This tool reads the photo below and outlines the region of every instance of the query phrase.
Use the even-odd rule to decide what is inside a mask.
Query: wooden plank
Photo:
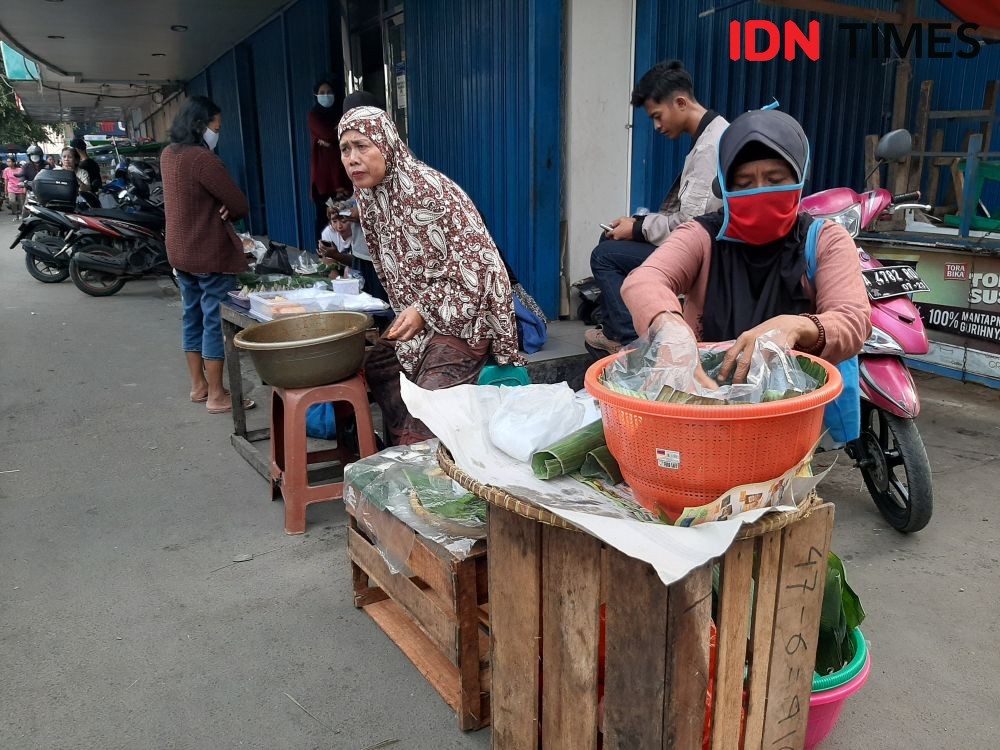
[[[351,565],[352,577],[352,585],[355,607],[362,608],[371,604],[385,600],[389,596],[380,588],[371,586],[368,574],[352,561]],[[349,516],[349,529],[357,531],[357,521],[353,516]]]
[[[750,667],[748,679],[748,700],[746,722],[744,734],[744,750],[761,750],[763,738],[764,712],[766,706],[771,647],[771,641],[773,634],[781,548],[781,531],[773,531],[760,538],[755,577],[755,597],[751,638]]]
[[[941,110],[929,112],[928,120],[952,120],[983,121],[992,120],[996,118],[996,113],[991,109],[982,109],[978,110]]]
[[[374,547],[356,531],[348,530],[348,544],[351,560],[364,570],[376,585],[383,589],[390,597],[406,609],[437,646],[454,664],[458,664],[458,624],[453,613],[443,611],[437,604],[436,599],[429,597],[405,575],[391,573],[385,562]]]
[[[922,82],[917,113],[915,123],[913,141],[913,152],[922,152],[926,146],[928,126],[928,115],[930,110],[933,88],[933,81],[927,80]],[[907,187],[908,192],[919,190],[922,181],[923,169],[923,157],[913,154],[911,158],[911,163]]]
[[[477,588],[478,603],[487,607],[488,611],[489,592],[488,579],[488,565],[486,553],[487,548],[485,542],[478,542],[477,547],[482,547],[482,553],[476,553],[476,548],[474,548],[476,570]]]
[[[234,340],[236,333],[241,329],[224,317],[222,324],[224,343],[224,353],[231,397],[234,434],[244,438],[247,434],[243,383],[240,356],[240,352],[235,346]]]
[[[880,168],[877,163],[875,152],[877,144],[879,139],[877,135],[867,135],[864,139],[865,165],[865,173],[866,177],[865,190],[871,190],[878,189],[881,183]]]
[[[479,625],[474,562],[466,560],[467,564],[459,564],[457,568],[457,592],[456,609],[459,621],[458,640],[458,659],[460,690],[460,701],[459,722],[463,731],[481,727],[483,718],[480,703],[480,672]]]
[[[271,474],[270,457],[265,455],[257,448],[245,438],[236,434],[230,436],[231,444],[239,455],[244,458],[256,472],[269,481],[271,480]]]
[[[488,527],[490,605],[492,686],[491,690],[492,750],[531,750],[538,749],[540,628],[541,525],[490,504]]]
[[[545,750],[597,750],[598,661],[601,543],[587,534],[547,526],[542,529],[543,570],[542,589],[542,744]],[[499,605],[494,602],[494,614]]]
[[[270,427],[266,427],[247,431],[246,438],[247,441],[252,443],[270,439]]]
[[[389,599],[381,602],[369,605],[362,610],[370,616],[405,655],[453,710],[459,712],[460,702],[459,676],[457,667],[449,661],[412,620],[401,605]]]
[[[892,124],[893,129],[906,128],[909,109],[909,87],[912,71],[912,53],[907,51],[906,57],[900,56],[898,60],[894,86]],[[906,186],[909,174],[909,156],[901,163],[890,164],[888,181],[889,189],[894,195],[906,192]],[[900,25],[907,29],[915,18],[916,0],[898,0],[897,5],[900,9],[902,17]],[[893,216],[893,227],[901,228],[905,223],[902,214]]]
[[[927,195],[923,197],[925,201],[933,206],[938,206],[938,196],[940,176],[940,166],[945,166],[937,159],[933,159],[931,162],[930,172],[928,178],[928,186]],[[931,151],[939,151],[943,148],[944,138],[944,130],[936,130],[931,141]]]
[[[986,122],[982,132],[983,138],[982,151],[985,153],[989,152],[992,140],[992,134],[997,115],[998,88],[1000,90],[1000,81],[992,80],[987,82],[985,90],[983,108],[989,112],[993,113],[993,117]]]
[[[815,509],[810,516],[786,527],[782,532],[782,548],[767,702],[765,713],[763,746],[771,750],[801,750],[804,743],[813,676],[827,560],[833,524],[833,505],[827,504]]]
[[[631,750],[662,747],[664,690],[667,631],[667,588],[649,564],[629,557],[615,550],[608,550],[607,573],[608,588],[606,610],[604,721],[604,750]]]
[[[664,750],[701,750],[703,742],[707,692],[709,677],[709,650],[712,590],[712,564],[711,560],[668,588],[668,613],[664,718]]]
[[[750,623],[751,591],[755,541],[748,539],[734,543],[726,553],[721,564],[716,668],[713,695],[712,750],[739,750],[743,710],[743,688]]]

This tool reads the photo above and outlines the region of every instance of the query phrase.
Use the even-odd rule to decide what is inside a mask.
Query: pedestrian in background
[[[7,158],[7,166],[2,173],[2,178],[5,184],[9,209],[14,221],[18,220],[24,205],[25,189],[23,182],[22,169],[14,156]]]
[[[47,156],[47,169],[54,169],[58,168],[58,164],[55,156],[51,154]]]
[[[88,172],[90,189],[96,193],[102,185],[102,182],[99,165],[92,159],[88,156],[86,141],[82,138],[75,138],[70,142],[70,146],[76,150],[79,158],[79,167],[84,169]]]
[[[224,350],[220,306],[228,292],[236,288],[236,274],[248,270],[243,246],[230,221],[245,218],[249,211],[248,201],[228,173],[223,162],[213,151],[219,139],[222,119],[220,108],[206,96],[192,96],[186,100],[170,129],[171,144],[163,151],[160,159],[166,219],[166,246],[170,264],[176,271],[182,298],[182,347],[185,353],[191,381],[191,402],[204,403],[211,414],[231,411],[231,400],[223,385]],[[248,400],[243,407],[252,408],[254,403]]]
[[[341,200],[353,194],[353,187],[341,162],[337,129],[341,116],[341,109],[336,106],[335,89],[332,76],[326,75],[316,82],[313,89],[316,102],[310,111],[307,120],[311,137],[310,188],[316,211],[315,231],[318,237],[327,223],[326,211],[328,199]]]

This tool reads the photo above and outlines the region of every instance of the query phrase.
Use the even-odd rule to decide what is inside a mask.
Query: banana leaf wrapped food
[[[349,465],[344,473],[344,500],[393,571],[401,570],[403,561],[391,559],[378,540],[390,531],[384,514],[391,514],[421,536],[440,544],[459,557],[467,556],[475,544],[486,537],[486,503],[456,483],[441,470],[436,459],[438,441],[434,439],[413,445],[393,447]]]

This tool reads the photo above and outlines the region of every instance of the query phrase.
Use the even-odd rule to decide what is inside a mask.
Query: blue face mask
[[[334,95],[330,94],[317,94],[316,98],[318,102],[322,107],[327,108],[333,106],[335,99]]]

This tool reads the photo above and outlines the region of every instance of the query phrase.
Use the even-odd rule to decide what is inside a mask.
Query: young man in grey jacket
[[[614,353],[637,338],[630,314],[621,297],[621,287],[627,275],[643,263],[677,226],[698,216],[721,209],[723,203],[713,192],[712,185],[717,173],[719,140],[728,123],[723,117],[701,105],[695,97],[692,79],[679,60],[670,60],[659,63],[642,76],[631,97],[632,106],[643,108],[652,120],[656,131],[672,139],[688,134],[693,140],[692,148],[685,160],[683,170],[670,189],[658,213],[616,219],[592,253],[591,260],[592,273],[602,291],[603,327],[586,331],[586,343],[594,354]]]

